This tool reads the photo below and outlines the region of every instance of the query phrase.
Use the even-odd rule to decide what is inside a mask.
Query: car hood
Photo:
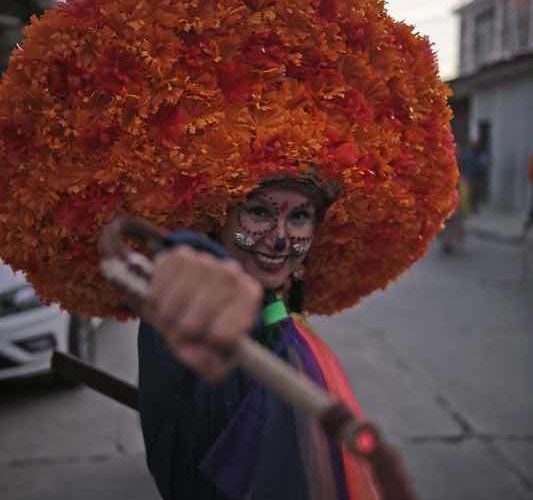
[[[22,272],[14,272],[11,267],[4,263],[0,259],[0,294],[6,291],[19,287],[28,283],[24,276]]]

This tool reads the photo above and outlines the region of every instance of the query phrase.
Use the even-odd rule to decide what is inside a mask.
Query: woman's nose
[[[287,241],[285,237],[286,236],[280,236],[278,235],[275,240],[274,243],[274,250],[277,252],[281,252],[285,250],[287,245]]]
[[[285,223],[280,219],[267,238],[267,244],[275,251],[279,253],[284,251],[287,247],[287,239]]]

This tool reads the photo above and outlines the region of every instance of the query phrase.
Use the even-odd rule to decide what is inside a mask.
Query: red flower
[[[51,94],[57,97],[64,98],[77,93],[90,86],[92,78],[89,74],[84,72],[81,68],[77,67],[73,61],[58,61],[51,64],[47,79],[48,89]]]
[[[78,241],[69,241],[65,246],[62,254],[65,260],[70,261],[79,262],[83,262],[87,264],[94,265],[98,265],[99,255],[96,251],[93,245],[87,245],[82,243]]]
[[[411,115],[408,106],[403,98],[392,94],[388,99],[384,101],[378,114],[379,119],[389,119],[394,125],[395,123],[397,129],[401,129],[410,124],[411,122]]]
[[[243,0],[243,3],[247,5],[247,7],[253,11],[258,11],[264,9],[268,6],[276,2],[274,1],[276,0]]]
[[[354,141],[342,139],[338,133],[332,129],[328,129],[325,133],[326,141],[321,154],[321,162],[323,166],[323,174],[329,176],[336,176],[338,172],[346,168],[355,164],[360,159],[360,152]]]
[[[121,203],[123,198],[122,194],[118,189],[113,192],[108,191],[105,186],[93,185],[85,190],[82,194],[75,198],[70,198],[60,204],[55,212],[55,223],[64,227],[70,231],[74,231],[78,234],[84,235],[88,235],[92,233],[96,222],[94,216],[95,213],[104,214],[106,213],[111,215]]]
[[[338,0],[319,0],[318,11],[319,15],[328,21],[332,22],[336,20],[338,9]]]
[[[177,143],[179,139],[183,134],[185,124],[183,114],[180,110],[179,105],[163,105],[153,117],[150,121],[150,130],[157,143],[166,147],[174,147]]]
[[[286,175],[298,175],[299,171],[298,167],[296,165],[270,160],[263,160],[265,161],[251,162],[250,169],[253,176],[258,182],[261,180],[281,174]]]
[[[33,125],[28,121],[22,121],[16,122],[12,121],[0,123],[0,137],[3,141],[5,149],[8,154],[12,154],[18,157],[28,154],[33,145],[33,140],[35,132]]]
[[[269,68],[281,65],[286,61],[288,52],[278,35],[272,32],[254,35],[248,38],[243,44],[242,50],[243,52],[243,59],[245,63],[253,67],[264,68]]]
[[[363,20],[359,22],[344,23],[340,26],[344,33],[348,47],[353,50],[364,51],[367,47],[375,47],[376,29],[375,23],[371,22],[368,20]]]
[[[91,154],[107,152],[116,140],[119,134],[119,128],[116,126],[104,126],[97,124],[94,128],[83,131],[80,135],[80,139],[82,150],[87,154]]]
[[[319,70],[327,68],[327,63],[324,63],[322,54],[317,50],[302,49],[302,59],[299,64],[291,63],[287,64],[287,77],[294,78],[303,81],[305,81],[316,77]]]
[[[189,68],[201,68],[205,66],[209,61],[209,59],[200,47],[196,46],[188,47],[181,53],[179,57],[179,61]]]
[[[69,0],[65,2],[60,2],[57,7],[58,11],[75,18],[79,20],[86,18],[98,19],[103,16],[99,12],[100,1],[96,0]]]
[[[217,68],[217,76],[218,84],[227,102],[242,102],[249,98],[253,91],[253,88],[257,81],[257,79],[249,66],[234,60],[220,64]]]
[[[180,209],[183,211],[188,212],[192,209],[194,201],[197,196],[208,188],[208,181],[201,176],[193,177],[181,174],[179,174],[170,182],[168,190],[170,191],[175,207]]]
[[[332,128],[327,128],[324,133],[324,136],[326,140],[328,145],[332,145],[341,143],[342,139],[338,131]]]
[[[116,94],[127,88],[130,93],[135,91],[139,87],[142,77],[140,64],[138,59],[132,54],[117,48],[112,48],[105,52],[103,57],[98,63],[98,68],[95,73],[95,83],[98,88],[108,94]]]
[[[211,60],[203,49],[202,47],[205,42],[204,38],[195,33],[182,33],[181,38],[182,47],[177,60],[189,68],[202,68],[211,63]]]
[[[401,151],[398,157],[393,160],[391,164],[394,169],[398,174],[407,175],[413,175],[417,173],[420,169],[420,162],[416,160],[413,156],[408,153],[404,151]]]
[[[333,157],[335,162],[344,167],[351,165],[359,158],[359,151],[356,145],[352,142],[346,142],[334,148],[333,153]]]
[[[369,105],[364,95],[356,89],[351,89],[345,96],[341,104],[342,111],[352,120],[357,123],[361,123],[368,124],[374,120],[374,114],[372,109]]]
[[[257,140],[252,144],[251,152],[249,160],[253,163],[254,162],[270,161],[279,162],[284,154],[284,147],[282,142],[283,138],[277,135],[271,137],[265,142],[261,142]]]

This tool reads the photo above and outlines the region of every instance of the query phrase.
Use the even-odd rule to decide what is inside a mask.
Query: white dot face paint
[[[250,235],[246,233],[240,232],[236,232],[234,235],[234,242],[239,246],[244,249],[248,250],[252,248],[255,244],[258,241],[255,239]]]

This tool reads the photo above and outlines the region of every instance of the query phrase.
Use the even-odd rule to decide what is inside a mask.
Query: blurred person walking
[[[469,204],[472,212],[477,213],[479,209],[483,191],[483,181],[486,169],[486,162],[482,153],[480,145],[478,141],[471,141],[469,145],[460,156],[459,163],[461,175],[467,181],[469,188]]]
[[[469,183],[464,177],[461,177],[457,185],[458,195],[458,203],[456,211],[452,215],[446,222],[444,230],[441,232],[439,237],[443,251],[448,254],[456,253],[464,248],[465,234],[465,222],[470,212],[470,205],[469,200],[470,196]]]
[[[458,250],[462,250],[464,246],[465,234],[465,222],[470,210],[470,187],[468,179],[463,175],[461,175],[457,185],[457,190],[458,200],[456,209],[446,222],[444,230],[440,233],[439,238],[443,251],[448,254],[453,254]],[[460,146],[456,145],[456,155],[458,159],[461,157]]]
[[[527,233],[533,226],[533,155],[531,155],[529,159],[528,168],[528,173],[529,195],[529,206],[527,215],[526,220],[524,224],[524,232]]]
[[[533,155],[531,155],[529,159],[528,166],[529,201],[528,211],[524,223],[521,241],[522,245],[522,274],[523,282],[527,284],[533,268]]]

